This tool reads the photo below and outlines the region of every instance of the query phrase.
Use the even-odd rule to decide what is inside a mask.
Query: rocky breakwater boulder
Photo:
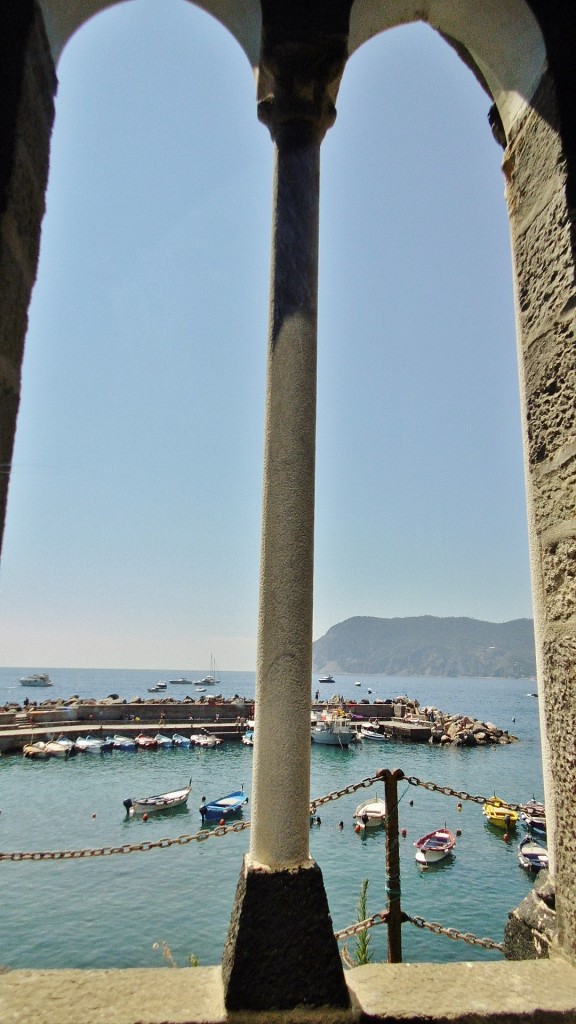
[[[506,745],[517,741],[517,737],[491,723],[473,719],[468,716],[450,716],[442,715],[440,719],[435,719],[429,743],[458,746],[473,746]]]

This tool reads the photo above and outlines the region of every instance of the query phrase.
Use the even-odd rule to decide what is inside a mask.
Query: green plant
[[[176,961],[172,952],[171,948],[165,940],[160,943],[158,942],[153,943],[152,948],[154,950],[161,950],[163,956],[168,962],[171,967],[176,968],[180,966]],[[191,967],[195,967],[199,966],[199,960],[196,954],[189,954],[187,958],[187,966]]]
[[[371,938],[368,928],[363,931],[359,932],[356,938],[354,961],[356,965],[360,966],[368,963],[372,960],[372,951],[369,949]],[[359,900],[357,904],[358,922],[363,921],[367,919],[367,892],[369,883],[369,879],[363,879],[361,886],[361,890]]]

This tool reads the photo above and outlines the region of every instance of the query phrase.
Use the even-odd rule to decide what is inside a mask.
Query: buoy
[[[225,819],[223,818],[221,818],[219,822],[219,825],[222,826],[225,824]]]
[[[456,830],[456,834],[459,838],[460,837],[462,833],[460,829],[458,829]]]
[[[457,809],[460,813],[462,810],[462,803],[459,802],[457,805]]]
[[[96,819],[96,813],[94,813],[93,812],[92,817],[93,820]]]
[[[401,833],[402,837],[406,838],[407,832],[406,828],[402,828]]]
[[[338,826],[341,831],[344,827],[344,822],[342,821],[340,821]]]
[[[354,828],[354,830],[356,833],[360,833],[361,831],[361,826],[358,824],[356,824]]]
[[[413,802],[412,798],[409,802],[409,805],[412,806],[413,806]]]
[[[506,831],[503,835],[503,839],[505,842],[509,841],[509,835]]]
[[[142,816],[142,820],[145,821],[149,820],[148,819],[148,814],[146,813],[145,812]]]

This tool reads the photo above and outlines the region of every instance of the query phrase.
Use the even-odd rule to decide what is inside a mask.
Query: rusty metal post
[[[387,921],[388,935],[388,963],[402,963],[402,946],[401,931],[402,919],[400,873],[398,815],[398,781],[405,777],[401,769],[393,770],[383,769],[377,774],[384,780],[385,788],[386,812],[386,881],[388,917]]]

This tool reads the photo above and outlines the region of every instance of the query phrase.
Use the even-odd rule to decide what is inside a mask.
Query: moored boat
[[[181,789],[138,799],[128,798],[123,801],[126,810],[129,815],[141,814],[145,814],[162,811],[170,810],[177,807],[183,806],[187,801],[192,788],[190,779],[188,786]]]
[[[249,728],[242,734],[241,742],[245,745],[250,746],[254,745],[254,728]]]
[[[326,683],[330,683],[332,684],[335,682],[334,677],[330,674],[320,676],[318,682],[322,684]]]
[[[519,819],[519,813],[508,805],[500,798],[495,795],[494,797],[484,803],[482,811],[490,824],[503,829],[509,830],[515,828]]]
[[[48,752],[48,756],[66,759],[70,756],[71,750],[73,749],[73,745],[69,746],[69,745],[58,740],[51,740],[46,742],[46,748]]]
[[[53,684],[46,672],[41,674],[34,674],[20,678],[20,685],[31,687],[51,687]]]
[[[131,737],[119,734],[115,734],[107,739],[112,739],[113,749],[124,751],[135,751],[137,747],[135,739]]]
[[[208,820],[221,820],[241,814],[243,806],[248,802],[248,798],[243,790],[228,794],[228,795],[210,802],[203,801],[199,809],[203,821]]]
[[[433,831],[423,836],[414,843],[417,850],[415,858],[418,863],[426,864],[435,863],[442,860],[452,852],[456,844],[456,837],[452,831],[445,827]]]
[[[518,859],[521,867],[531,872],[536,873],[543,869],[547,869],[549,865],[549,859],[547,850],[527,835],[520,843],[518,847]]]
[[[365,800],[358,805],[353,815],[353,819],[356,823],[355,828],[359,831],[368,828],[374,828],[385,824],[386,820],[386,804],[384,798],[379,796],[373,796]]]
[[[138,749],[157,749],[157,742],[155,738],[146,734],[140,733],[135,738],[135,742]]]
[[[546,822],[545,807],[543,803],[535,800],[531,800],[521,808],[520,817],[525,826],[532,832],[538,835],[546,836]]]
[[[47,749],[47,744],[43,741],[36,741],[24,745],[22,750],[23,756],[27,758],[44,759],[48,759],[50,755]]]
[[[174,747],[189,748],[192,744],[190,737],[187,737],[182,734],[174,733],[172,736],[172,743]]]
[[[359,734],[360,738],[364,740],[382,743],[387,741],[388,738],[385,733],[379,731],[376,725],[366,724],[360,727]]]
[[[211,748],[221,745],[222,740],[214,735],[202,730],[200,733],[192,734],[190,738],[193,744],[200,747]]]
[[[337,710],[333,711],[323,711],[319,719],[312,725],[311,732],[312,742],[323,745],[347,747],[356,741],[356,735],[351,718],[342,711]]]
[[[158,733],[153,737],[156,742],[157,748],[165,749],[170,748],[173,746],[172,738],[162,733]]]
[[[75,741],[75,747],[80,752],[94,754],[100,754],[112,751],[113,747],[113,742],[111,738],[102,739],[89,734],[84,737],[78,737]]]
[[[167,683],[164,681],[160,681],[151,687],[148,687],[148,692],[153,693],[166,691],[167,687]]]

